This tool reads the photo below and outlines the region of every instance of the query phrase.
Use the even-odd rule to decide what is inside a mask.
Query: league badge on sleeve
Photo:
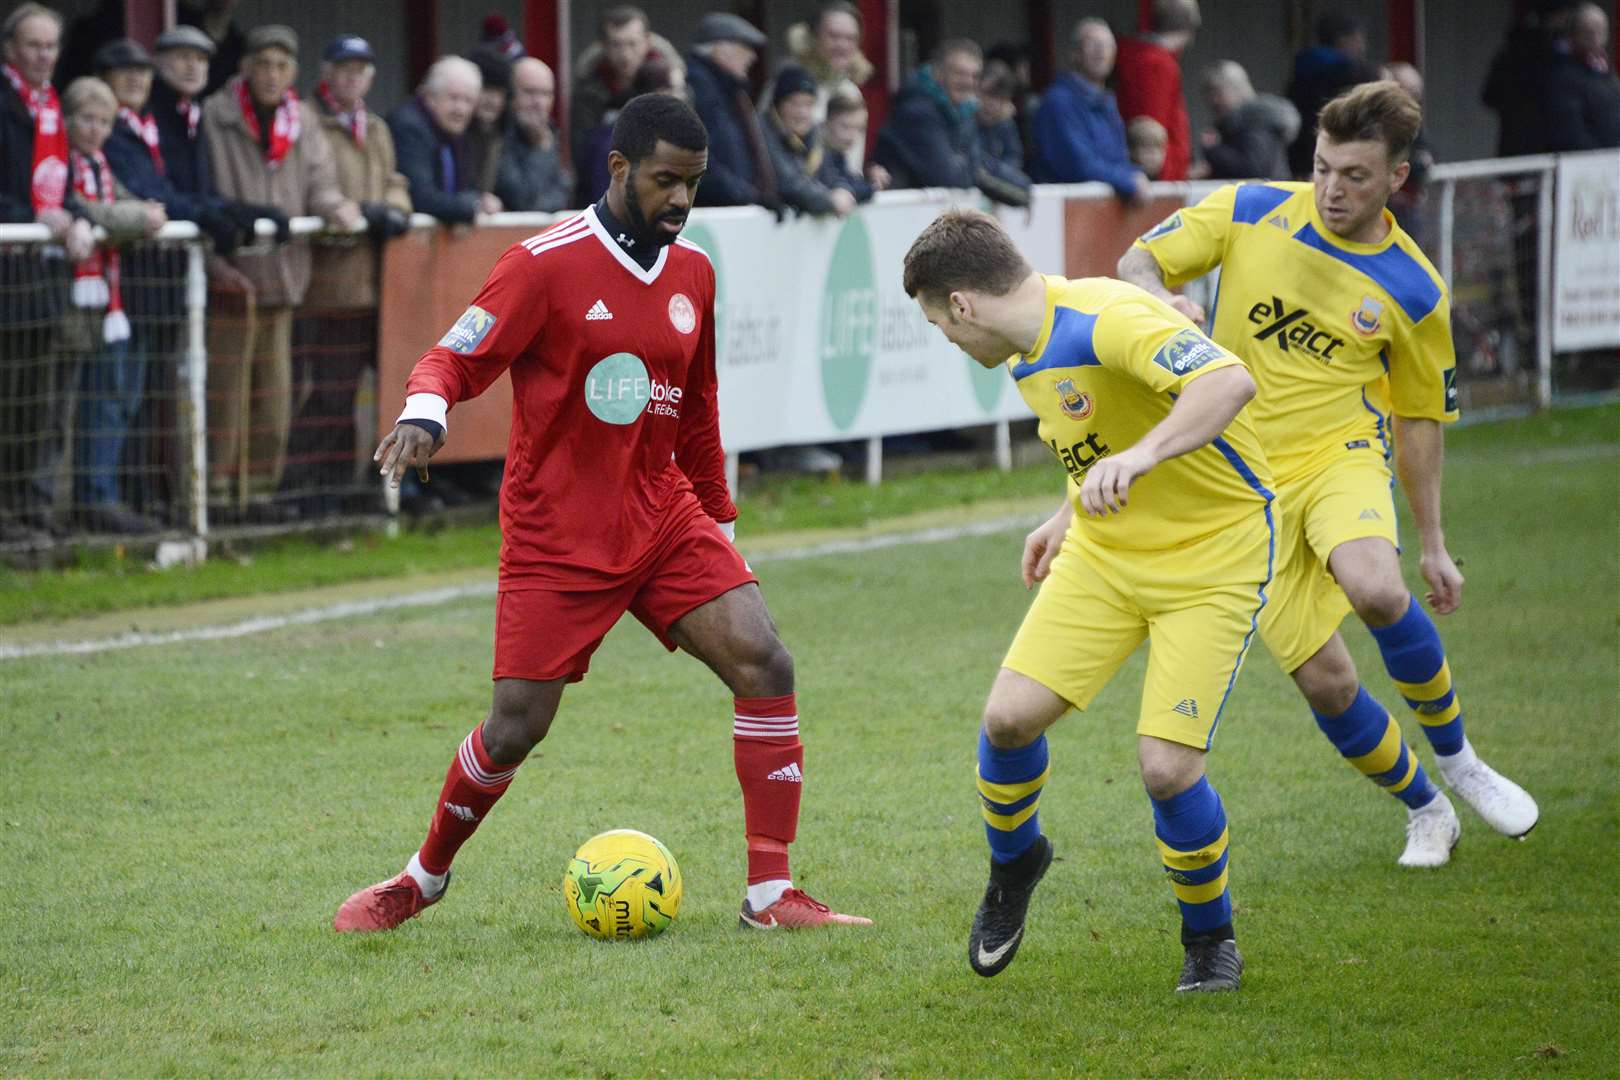
[[[1353,329],[1362,336],[1370,337],[1380,329],[1383,305],[1371,297],[1364,295],[1360,307],[1350,315],[1350,321]]]
[[[1177,211],[1150,229],[1139,238],[1140,242],[1147,244],[1180,228],[1183,224],[1181,212]]]
[[[459,354],[470,354],[480,345],[498,318],[479,306],[471,304],[437,344]]]
[[[1188,374],[1225,355],[1224,350],[1197,330],[1187,329],[1176,334],[1163,345],[1153,357],[1153,362],[1178,377]]]

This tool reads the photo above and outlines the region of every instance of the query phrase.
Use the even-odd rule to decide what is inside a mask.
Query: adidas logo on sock
[[[1199,714],[1196,699],[1183,699],[1178,704],[1173,707],[1172,711],[1196,720]]]
[[[586,314],[585,319],[589,321],[611,320],[614,316],[605,304],[603,300],[597,299]]]
[[[803,783],[803,774],[796,763],[789,764],[768,774],[766,779],[797,783]]]
[[[463,805],[446,802],[444,806],[447,811],[461,820],[469,822],[476,822],[478,819],[476,814],[468,807]]]

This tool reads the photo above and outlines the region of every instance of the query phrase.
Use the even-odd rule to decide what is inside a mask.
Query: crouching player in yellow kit
[[[1465,737],[1460,703],[1437,628],[1402,581],[1389,464],[1391,453],[1417,527],[1429,602],[1441,616],[1458,608],[1463,580],[1448,551],[1441,523],[1442,424],[1458,418],[1449,306],[1443,281],[1384,206],[1409,173],[1407,155],[1422,118],[1416,102],[1392,81],[1360,85],[1328,103],[1321,111],[1313,183],[1255,183],[1224,187],[1145,233],[1119,263],[1120,276],[1171,302],[1198,323],[1205,317],[1198,306],[1165,290],[1223,266],[1212,331],[1215,340],[1244,358],[1260,387],[1251,410],[1288,512],[1273,598],[1259,624],[1262,640],[1305,695],[1322,730],[1349,762],[1409,808],[1404,866],[1439,866],[1448,861],[1460,831],[1455,809],[1428,779],[1389,713],[1363,689],[1337,627],[1352,607],[1376,639],[1386,670],[1420,721],[1447,785],[1499,832],[1522,837],[1538,820],[1538,806],[1524,790],[1482,762]]]
[[[987,368],[1005,364],[1039,420],[1040,434],[1069,472],[1068,495],[1059,511],[1027,537],[1023,558],[1025,586],[1044,580],[992,686],[979,737],[978,787],[991,852],[990,881],[970,931],[969,962],[979,975],[994,976],[1012,960],[1020,944],[1030,895],[1052,860],[1052,845],[1041,832],[1036,809],[1049,771],[1045,730],[1073,707],[1083,710],[1145,638],[1151,647],[1137,730],[1141,773],[1151,801],[1159,852],[1181,911],[1184,960],[1177,991],[1236,990],[1243,966],[1234,940],[1228,884],[1226,819],[1221,801],[1205,775],[1204,760],[1255,629],[1272,571],[1275,529],[1269,468],[1244,408],[1256,387],[1240,359],[1214,344],[1169,305],[1130,285],[1108,279],[1069,280],[1036,274],[994,219],[975,211],[950,211],[924,229],[905,257],[904,288],[946,337]]]

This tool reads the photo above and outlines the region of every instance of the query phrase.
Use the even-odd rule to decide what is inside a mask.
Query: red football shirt
[[[661,524],[674,515],[703,511],[719,523],[737,517],[727,489],[718,420],[714,328],[715,274],[703,249],[683,239],[663,248],[652,268],[644,270],[614,242],[591,208],[507,250],[462,318],[418,361],[407,383],[407,394],[435,394],[451,406],[480,394],[510,367],[513,389],[513,416],[501,501],[501,587],[600,588],[640,571],[649,557]]]
[[[1127,126],[1134,117],[1145,115],[1157,120],[1166,130],[1168,137],[1164,165],[1157,179],[1168,181],[1184,180],[1191,160],[1190,126],[1182,86],[1182,74],[1178,55],[1153,42],[1137,36],[1119,41],[1115,69],[1117,102],[1122,119]]]

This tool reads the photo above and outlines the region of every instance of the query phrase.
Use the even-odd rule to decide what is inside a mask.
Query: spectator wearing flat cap
[[[244,319],[216,318],[209,325],[209,370],[210,495],[214,501],[274,517],[269,501],[280,485],[284,468],[291,403],[291,336],[293,308],[304,300],[310,277],[310,249],[306,242],[294,241],[269,247],[238,250],[231,261],[253,287]],[[227,197],[271,204],[290,217],[319,214],[337,231],[351,231],[363,221],[358,207],[339,188],[334,157],[316,111],[296,95],[298,39],[290,27],[271,25],[254,28],[247,36],[243,70],[203,105],[211,165],[219,191]]]
[[[569,128],[573,165],[583,179],[596,162],[588,155],[585,140],[606,121],[608,112],[616,113],[636,93],[633,84],[640,68],[650,60],[662,60],[684,75],[684,62],[668,39],[652,31],[646,12],[632,5],[617,5],[606,9],[599,20],[596,40],[576,58],[569,112]],[[590,205],[593,200],[583,199],[576,205]]]
[[[233,17],[240,0],[182,0],[177,9],[177,22],[182,25],[195,27],[207,37],[214,46],[213,59],[208,81],[201,96],[210,96],[237,73],[246,54],[246,34]]]
[[[696,196],[700,205],[763,205],[775,209],[782,205],[761,122],[749,92],[748,75],[767,39],[764,34],[741,17],[727,13],[710,13],[698,21],[687,63],[687,78],[693,104],[709,133],[708,170]]]
[[[479,68],[482,81],[472,120],[467,131],[468,155],[474,189],[483,192],[494,192],[506,132],[507,108],[512,83],[512,64],[500,51],[481,46],[467,57]]]
[[[764,136],[776,176],[780,195],[785,205],[807,214],[846,216],[856,207],[857,199],[847,187],[826,185],[820,178],[826,154],[815,118],[817,83],[809,71],[797,65],[788,65],[780,70],[772,85],[771,104],[764,113]]]

